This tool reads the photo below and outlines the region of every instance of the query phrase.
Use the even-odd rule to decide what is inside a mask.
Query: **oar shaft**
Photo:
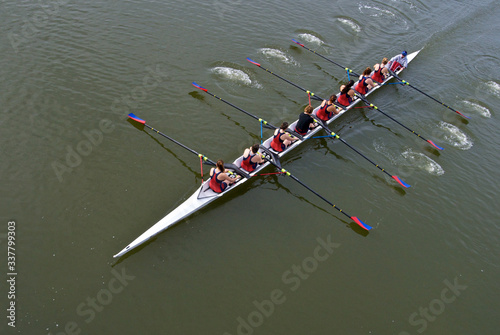
[[[277,127],[260,118],[255,115],[250,113],[243,109],[237,106],[210,92],[205,88],[202,87],[194,82],[192,84],[206,93],[219,100],[240,111],[253,118],[274,129],[278,128]]]
[[[148,128],[171,141],[201,158],[207,163],[215,166],[217,164],[214,162],[204,155],[201,154],[181,143],[167,135],[156,129],[147,124],[146,124],[145,120],[143,120],[136,116],[132,113],[128,114],[129,117],[130,118],[138,122],[143,124],[144,126]]]
[[[438,103],[447,108],[451,110],[465,118],[469,119],[470,117],[467,116],[458,111],[444,103],[440,101],[428,94],[422,91],[416,87],[412,85],[406,81],[402,79],[395,73],[391,71],[391,74],[399,81],[403,84],[408,86],[414,89],[420,93],[424,95]]]
[[[320,57],[334,64],[348,72],[357,76],[361,76],[349,68],[343,66],[340,64],[326,57],[307,47],[303,44],[299,42],[294,39],[292,39],[292,41],[302,47]]]
[[[265,157],[266,160],[276,167],[281,170],[281,172],[285,174],[290,177],[304,187],[317,196],[334,208],[340,212],[354,221],[363,228],[367,230],[373,229],[372,228],[357,218],[350,215],[334,204],[317,192],[304,183],[285,169],[281,168],[271,160]]]
[[[309,94],[314,99],[319,101],[323,101],[324,99],[318,96],[314,93],[290,81],[271,71],[265,68],[260,64],[254,61],[249,58],[247,58],[248,61],[253,64],[257,66],[267,72],[290,84],[291,85]]]

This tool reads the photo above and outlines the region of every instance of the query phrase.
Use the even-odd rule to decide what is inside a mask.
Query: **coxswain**
[[[372,71],[370,67],[367,67],[363,72],[363,73],[360,77],[358,83],[355,88],[355,90],[359,93],[364,95],[371,89],[375,86],[379,85],[373,81],[370,76],[370,75]]]
[[[273,139],[271,142],[271,148],[275,150],[277,152],[281,152],[285,150],[291,143],[297,140],[297,138],[292,137],[287,133],[285,131],[288,127],[289,126],[288,122],[283,122],[280,128],[276,129],[274,133]]]
[[[251,172],[255,170],[259,164],[265,163],[265,161],[262,157],[262,156],[258,154],[259,146],[259,144],[255,144],[249,148],[246,148],[243,155],[243,159],[241,163],[241,168],[248,172]]]
[[[337,102],[341,105],[346,107],[350,105],[352,102],[354,98],[355,93],[353,89],[351,87],[353,86],[354,82],[353,80],[350,80],[349,83],[340,87],[340,93],[338,97]]]
[[[303,113],[301,113],[295,127],[295,131],[301,135],[306,135],[309,130],[310,129],[314,129],[317,125],[314,120],[311,116],[313,109],[309,104],[308,106],[306,106]]]
[[[210,174],[211,178],[210,179],[209,185],[212,190],[217,193],[223,192],[227,187],[237,181],[240,177],[236,178],[230,177],[228,175],[229,170],[225,169],[223,160],[217,160],[216,167],[211,169]]]
[[[395,72],[399,70],[408,66],[407,51],[404,51],[400,54],[395,56],[389,61],[388,66],[389,70]]]
[[[334,104],[337,98],[335,94],[334,94],[332,95],[331,95],[329,100],[324,100],[320,106],[320,107],[316,113],[316,115],[319,119],[323,121],[327,121],[333,117],[333,116],[338,114],[341,110],[341,109]]]
[[[381,63],[379,64],[375,64],[373,74],[371,75],[371,79],[377,82],[381,83],[389,76],[389,72],[386,66],[388,62],[388,59],[384,57]]]

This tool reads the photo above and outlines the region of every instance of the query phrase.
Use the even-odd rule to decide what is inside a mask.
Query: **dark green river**
[[[500,218],[498,207],[500,122],[496,115],[500,104],[500,6],[492,0],[460,1],[400,0],[378,1],[244,1],[240,0],[186,1],[77,1],[62,0],[0,1],[0,186],[0,265],[4,279],[0,288],[1,334],[75,335],[80,334],[276,335],[499,334]],[[407,86],[389,84],[368,97],[376,106],[418,134],[445,148],[441,152],[382,114],[367,108],[353,109],[333,122],[330,128],[373,161],[412,186],[405,189],[342,143],[324,138],[309,140],[282,158],[282,166],[334,204],[373,227],[367,232],[290,178],[276,175],[258,176],[119,259],[112,257],[196,191],[202,180],[199,157],[127,119],[128,112],[136,114],[152,126],[211,159],[231,162],[260,139],[260,123],[190,85],[194,81],[226,100],[276,125],[296,120],[308,102],[307,94],[245,61],[249,57],[275,73],[325,98],[349,80],[346,71],[293,43],[292,39],[356,72],[401,52],[422,50],[400,77],[439,101],[471,118],[467,119]],[[273,133],[264,128],[264,139]],[[210,167],[203,166],[204,180]]]

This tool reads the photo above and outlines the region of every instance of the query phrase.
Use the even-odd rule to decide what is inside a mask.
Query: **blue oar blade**
[[[192,85],[199,89],[204,91],[207,92],[207,89],[204,88],[199,85],[195,82],[192,82]]]
[[[304,47],[304,45],[294,39],[292,39],[293,42],[303,47]]]
[[[130,118],[137,122],[144,124],[146,123],[146,121],[138,117],[134,114],[133,113],[129,113],[128,116]]]
[[[408,184],[403,181],[398,177],[394,175],[391,177],[395,180],[401,185],[406,188],[408,188],[412,186]]]
[[[467,119],[469,119],[471,118],[467,116],[456,110],[455,112],[462,116],[463,117]]]
[[[445,149],[441,147],[436,145],[433,141],[429,140],[426,141],[429,143],[437,149],[439,150],[443,150]]]
[[[262,65],[258,63],[249,58],[246,58],[248,62],[249,61],[251,63],[260,67]]]
[[[352,216],[351,219],[355,222],[362,228],[368,231],[372,229],[372,227],[368,225],[356,217]]]

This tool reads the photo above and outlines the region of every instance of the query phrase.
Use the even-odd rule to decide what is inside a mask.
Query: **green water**
[[[495,1],[375,1],[303,2],[218,0],[198,3],[174,1],[74,1],[19,2],[8,0],[1,2],[0,66],[1,186],[0,218],[1,266],[5,279],[16,278],[1,285],[2,334],[421,334],[498,334],[499,214],[495,206],[500,177],[498,166],[500,84],[498,23],[499,7]],[[391,84],[369,97],[373,103],[412,129],[446,149],[440,152],[381,114],[358,108],[336,120],[330,127],[352,145],[413,187],[404,189],[341,143],[319,138],[304,144],[283,158],[283,166],[341,208],[375,228],[369,234],[361,234],[348,219],[287,177],[267,176],[249,182],[119,260],[111,257],[191,195],[201,183],[199,158],[148,130],[142,131],[126,119],[131,111],[159,130],[213,159],[233,160],[261,136],[258,122],[191,86],[193,80],[227,100],[275,124],[295,120],[308,101],[306,94],[246,62],[246,56],[297,84],[326,98],[348,79],[346,72],[292,43],[291,38],[299,39],[312,49],[356,71],[400,52],[422,50],[401,77],[472,118],[467,120],[410,88]],[[9,275],[7,248],[9,236],[15,236],[15,276]],[[11,302],[15,302],[14,323],[9,319]],[[9,234],[9,222],[15,222],[15,235]]]

